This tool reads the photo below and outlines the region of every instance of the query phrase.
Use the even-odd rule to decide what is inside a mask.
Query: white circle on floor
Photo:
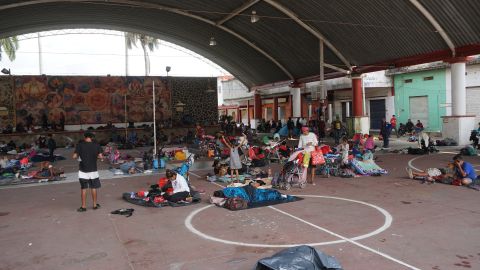
[[[287,244],[265,244],[249,243],[226,240],[215,237],[204,233],[196,229],[192,224],[192,220],[196,215],[205,210],[213,206],[213,204],[198,209],[191,212],[187,217],[184,223],[188,230],[197,235],[205,239],[225,244],[242,246],[255,247],[264,247],[279,248],[292,247],[301,245],[318,246],[335,244],[347,242],[347,240],[339,240],[323,242],[309,243]],[[338,197],[315,195],[293,195],[296,196],[303,197],[320,198],[333,199],[347,201],[356,203],[364,205],[371,207],[375,209],[385,216],[385,220],[383,225],[377,229],[371,232],[358,236],[347,239],[354,241],[364,239],[375,235],[380,233],[384,231],[390,227],[393,219],[389,212],[382,208],[378,206],[368,203],[361,201]]]

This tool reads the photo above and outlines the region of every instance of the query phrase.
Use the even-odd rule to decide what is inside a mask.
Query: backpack
[[[232,197],[234,198],[228,198],[225,202],[224,207],[230,210],[234,211],[238,210],[247,209],[248,207],[248,205],[247,201],[241,198],[237,197]]]

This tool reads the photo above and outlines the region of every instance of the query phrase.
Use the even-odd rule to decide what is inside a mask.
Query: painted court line
[[[417,171],[423,171],[419,169],[414,166],[413,166],[412,162],[417,159],[421,158],[423,156],[419,156],[417,157],[416,157],[408,161],[408,166],[413,169]]]
[[[391,224],[393,219],[387,211],[379,207],[368,203],[342,198],[324,196],[310,195],[306,195],[302,197],[320,197],[336,199],[340,199],[348,201],[357,202],[373,207],[383,213],[386,218],[385,224],[380,228],[375,231],[361,237],[357,237],[350,239],[307,221],[276,208],[272,206],[267,206],[270,208],[285,215],[318,229],[343,240],[339,242],[347,242],[362,248],[373,253],[413,270],[420,270],[420,268],[415,267],[393,257],[387,254],[373,249],[355,241],[361,239],[369,237],[379,233],[387,229]],[[212,206],[210,205],[205,207],[198,209],[190,214],[185,221],[185,226],[192,232],[206,239],[217,241],[227,244],[232,244],[236,245],[240,244],[246,246],[270,246],[272,245],[241,243],[220,239],[207,235],[194,228],[191,222],[194,216],[200,212]],[[223,186],[212,181],[211,183],[221,187]],[[297,245],[277,245],[280,246],[299,246]],[[331,244],[335,243],[340,241],[330,241]],[[408,165],[413,167],[410,161]],[[322,244],[327,244],[330,242],[325,242]],[[197,174],[192,174],[194,175],[199,177]]]
[[[284,244],[268,244],[250,243],[226,240],[215,237],[199,231],[193,226],[192,221],[195,216],[213,205],[211,205],[193,211],[188,215],[185,221],[185,227],[193,233],[199,236],[208,240],[219,242],[225,244],[244,246],[253,247],[266,247],[275,248],[292,247],[300,245],[318,246],[335,244],[347,242],[343,240],[338,240],[322,242],[308,243]],[[391,215],[385,210],[379,207],[365,202],[348,199],[344,198],[327,196],[317,195],[301,195],[304,197],[322,198],[342,200],[356,203],[365,205],[371,207],[375,209],[385,216],[385,220],[383,225],[374,231],[368,233],[363,235],[356,236],[351,238],[351,240],[359,240],[371,237],[384,231],[390,227],[393,219]]]
[[[417,171],[423,171],[419,169],[414,166],[413,165],[413,161],[422,157],[425,157],[422,155],[419,156],[414,158],[408,161],[408,166],[413,169]],[[453,152],[449,152],[441,151],[443,152],[439,152],[439,154],[457,154],[459,153]],[[475,165],[472,167],[476,167],[480,166],[480,165]],[[476,169],[475,170],[475,171],[480,172],[480,170]]]
[[[270,208],[274,210],[304,223],[334,236],[352,244],[362,248],[366,250],[381,256],[392,261],[397,263],[414,270],[420,270],[420,269],[406,263],[397,259],[396,259],[389,255],[373,249],[367,246],[350,239],[324,228],[316,225],[300,218],[283,211],[272,206],[267,206]]]

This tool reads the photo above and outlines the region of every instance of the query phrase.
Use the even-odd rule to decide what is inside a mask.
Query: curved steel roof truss
[[[322,40],[327,47],[334,52],[337,57],[349,68],[351,68],[351,65],[344,55],[330,42],[316,29],[315,29],[304,22],[292,11],[282,5],[274,0],[263,0],[285,14],[292,19],[309,32],[311,33],[319,39]]]
[[[452,40],[441,26],[428,10],[417,0],[410,0],[410,1],[415,7],[415,8],[419,10],[422,14],[432,25],[438,32],[452,52],[452,57],[456,57],[456,53],[455,46]]]
[[[254,44],[243,36],[224,26],[220,25],[215,22],[197,15],[192,14],[188,12],[178,9],[157,4],[153,3],[149,3],[130,0],[110,0],[103,3],[107,5],[110,3],[117,4],[123,4],[138,7],[154,9],[170,12],[180,15],[195,19],[216,27],[232,35],[241,40],[248,45],[266,57],[271,61],[278,67],[292,80],[294,80],[293,75],[280,63],[273,57],[265,51]],[[92,3],[92,1],[86,0],[69,0],[65,1],[51,0],[33,0],[31,1],[24,1],[24,2],[1,6],[0,10],[25,6],[45,3],[66,2],[73,2],[77,3],[79,2]],[[251,5],[248,6],[242,10],[242,11],[252,5],[258,1],[252,1]],[[241,12],[240,10],[237,14]]]

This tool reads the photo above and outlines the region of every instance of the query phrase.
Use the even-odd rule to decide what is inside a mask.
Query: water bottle
[[[271,178],[272,176],[272,172],[271,168],[268,168],[268,177]]]
[[[153,168],[157,170],[159,167],[159,162],[157,158],[156,157],[153,161]]]

